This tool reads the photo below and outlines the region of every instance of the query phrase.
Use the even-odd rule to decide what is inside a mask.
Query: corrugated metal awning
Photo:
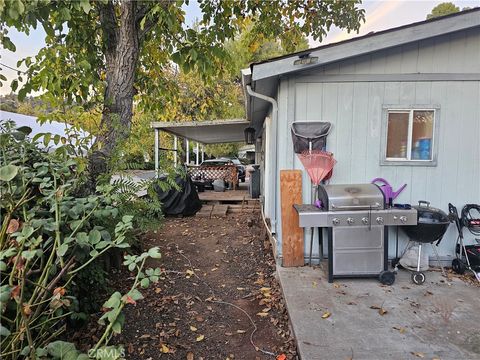
[[[152,128],[167,132],[174,135],[205,144],[210,144],[234,142],[245,142],[244,129],[249,126],[249,122],[243,119],[229,119],[227,120],[199,121],[185,122],[152,122],[151,125]]]

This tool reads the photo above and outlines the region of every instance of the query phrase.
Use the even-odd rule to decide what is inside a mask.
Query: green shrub
[[[89,285],[81,280],[92,274],[100,281],[106,280],[98,266],[99,259],[115,249],[127,251],[130,247],[134,222],[133,217],[120,209],[126,194],[118,192],[116,186],[110,184],[98,187],[96,193],[82,197],[76,196],[76,190],[80,184],[79,160],[71,156],[79,153],[67,139],[49,134],[42,135],[46,146],[52,138],[59,147],[54,151],[48,151],[26,137],[30,131],[28,127],[15,128],[12,122],[2,122],[0,126],[0,269],[1,273],[0,304],[1,323],[0,327],[1,359],[34,358],[58,358],[79,359],[87,357],[78,352],[72,344],[57,339],[66,329],[68,319],[79,320],[88,306],[80,302],[75,291],[84,291],[82,287]],[[112,334],[120,332],[123,324],[122,307],[143,298],[139,289],[159,280],[160,269],[143,269],[147,257],[160,258],[159,249],[153,248],[139,255],[126,254],[124,264],[136,274],[134,283],[125,295],[115,291],[102,306],[105,312],[100,321],[105,325],[105,332],[97,344],[92,345],[97,357],[111,353],[105,350]]]

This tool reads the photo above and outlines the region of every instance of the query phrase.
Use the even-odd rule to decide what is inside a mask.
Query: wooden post
[[[299,227],[299,217],[293,205],[302,203],[302,170],[280,170],[280,177],[281,205],[282,227],[282,243],[283,267],[304,266],[304,232],[303,228]]]
[[[196,146],[196,152],[195,165],[197,165],[198,167],[199,163],[199,144],[197,141]]]

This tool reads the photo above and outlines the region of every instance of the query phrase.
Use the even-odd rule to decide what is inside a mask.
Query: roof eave
[[[392,29],[348,40],[343,42],[331,44],[314,49],[308,50],[311,57],[318,57],[318,61],[314,64],[294,65],[294,61],[304,52],[298,53],[252,65],[251,72],[250,82],[254,82],[259,80],[314,68],[341,60],[363,55],[385,49],[431,38],[471,28],[480,27],[480,10],[471,10],[455,16],[449,16],[433,21],[427,21],[413,24],[396,29]]]

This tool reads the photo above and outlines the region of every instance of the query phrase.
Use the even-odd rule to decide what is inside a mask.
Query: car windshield
[[[232,159],[231,161],[236,165],[241,165],[241,162],[237,159]]]

